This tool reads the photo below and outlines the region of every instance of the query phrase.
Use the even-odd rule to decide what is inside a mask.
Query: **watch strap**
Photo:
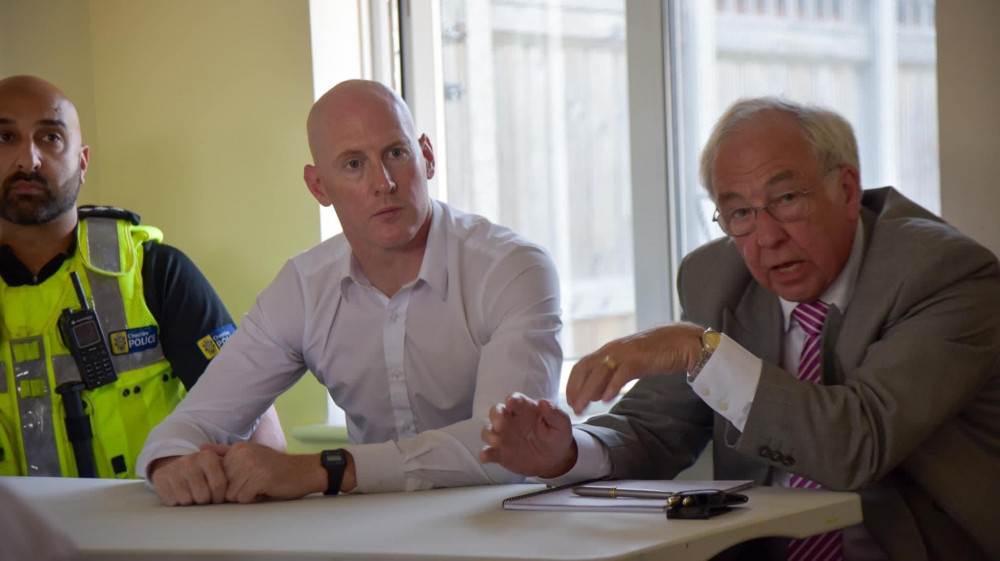
[[[702,345],[701,353],[695,367],[687,373],[687,382],[692,383],[713,354],[721,340],[721,334],[710,327],[704,330],[701,337]]]
[[[326,469],[328,477],[328,484],[327,488],[324,492],[325,495],[335,495],[339,494],[343,478],[347,463],[346,454],[343,449],[337,449],[333,450],[325,450],[321,452],[321,465]]]

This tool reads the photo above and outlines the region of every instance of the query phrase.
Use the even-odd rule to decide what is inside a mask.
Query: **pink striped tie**
[[[798,305],[791,314],[799,323],[806,335],[806,341],[801,353],[798,374],[800,380],[821,383],[821,367],[820,334],[830,306],[818,300],[811,303]],[[837,561],[842,559],[842,550],[843,532],[838,530],[802,539],[789,540],[788,561]],[[793,473],[790,478],[790,486],[798,488],[822,488],[819,484]]]

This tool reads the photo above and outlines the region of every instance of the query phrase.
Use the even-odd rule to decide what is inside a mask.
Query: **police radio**
[[[96,388],[116,381],[117,377],[109,349],[105,341],[97,314],[90,306],[77,273],[72,271],[70,275],[81,306],[80,310],[74,311],[70,308],[63,309],[60,321],[60,327],[63,339],[78,367],[83,382],[89,391]]]

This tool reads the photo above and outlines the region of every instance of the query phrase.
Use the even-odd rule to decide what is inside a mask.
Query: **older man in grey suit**
[[[575,365],[566,390],[569,403],[579,414],[590,401],[613,398],[627,381],[642,378],[609,413],[572,428],[567,415],[551,403],[514,395],[492,409],[480,460],[561,483],[590,478],[671,478],[694,461],[711,439],[716,478],[753,479],[759,484],[860,491],[865,525],[804,540],[765,544],[772,557],[794,559],[1000,559],[1000,534],[995,526],[1000,468],[1000,270],[995,256],[891,188],[861,191],[856,143],[849,123],[832,112],[768,98],[737,101],[717,124],[702,156],[702,179],[717,206],[716,219],[729,237],[709,243],[684,258],[677,283],[687,322],[657,328],[608,343]]]

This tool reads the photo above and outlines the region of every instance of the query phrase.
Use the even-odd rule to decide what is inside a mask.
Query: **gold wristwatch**
[[[694,368],[687,373],[687,382],[693,382],[704,366],[709,360],[721,341],[722,334],[709,327],[704,330],[701,336],[702,347],[700,356]]]

